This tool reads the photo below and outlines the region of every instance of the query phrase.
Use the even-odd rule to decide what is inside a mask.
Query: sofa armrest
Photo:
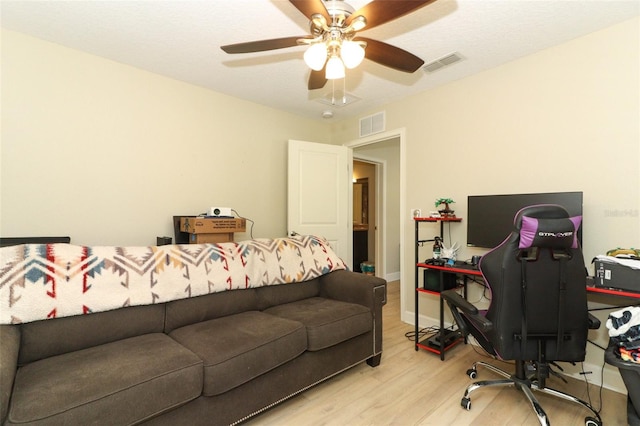
[[[0,325],[0,342],[3,342],[0,346],[0,424],[4,424],[8,411],[9,404],[13,387],[14,380],[17,370],[17,363],[20,344],[20,333],[19,326],[15,325]]]
[[[386,303],[386,281],[380,278],[350,271],[340,270],[327,274],[320,277],[320,296],[329,298],[362,305],[368,307],[371,311],[373,317],[374,355],[379,355],[382,351],[382,308]]]
[[[352,303],[361,304],[373,310],[386,304],[386,281],[380,278],[350,271],[342,270],[338,270],[324,275],[320,277],[320,290],[321,296]]]

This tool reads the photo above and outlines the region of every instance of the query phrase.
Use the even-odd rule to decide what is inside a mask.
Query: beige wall
[[[254,238],[286,235],[286,146],[288,138],[329,142],[327,123],[309,120],[227,96],[13,32],[2,30],[2,111],[0,236],[70,235],[74,243],[90,245],[154,245],[156,236],[173,235],[171,216],[203,213],[211,206],[231,207],[255,222]],[[236,239],[249,238],[248,229],[246,234],[236,234]]]
[[[614,247],[640,247],[640,19],[634,19],[436,89],[385,106],[387,130],[406,127],[406,207],[433,210],[433,201],[440,197],[450,197],[457,201],[453,206],[458,216],[465,218],[467,195],[570,191],[584,191],[584,249],[586,262]],[[407,221],[404,230],[403,296],[406,302],[404,319],[413,322],[413,221]],[[350,141],[357,138],[358,118],[333,125],[334,141]],[[466,229],[464,218],[462,224],[451,224],[452,240],[466,245]],[[424,297],[420,313],[437,319],[437,301]],[[602,362],[602,353],[590,347],[591,360],[597,365]],[[461,257],[466,258],[481,251],[464,247]],[[597,338],[606,344],[605,330],[603,326]],[[379,110],[371,110],[362,115],[367,116]],[[427,247],[423,257],[431,257]]]

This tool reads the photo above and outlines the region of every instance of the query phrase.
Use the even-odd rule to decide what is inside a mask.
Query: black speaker
[[[423,289],[431,291],[440,291],[440,271],[431,269],[424,269],[423,282]],[[456,287],[456,273],[448,273],[446,272],[442,274],[443,280],[443,285],[442,290],[446,290],[451,289]]]
[[[172,244],[172,239],[173,238],[164,236],[162,237],[157,237],[157,242],[156,244],[157,246],[168,245]]]

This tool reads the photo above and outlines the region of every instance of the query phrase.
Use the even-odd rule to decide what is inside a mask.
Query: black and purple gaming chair
[[[498,359],[515,361],[515,375],[483,362],[476,362],[467,373],[473,380],[477,375],[477,366],[482,366],[506,378],[502,380],[476,382],[468,387],[461,402],[464,408],[471,409],[470,393],[484,386],[514,386],[524,392],[535,411],[542,426],[549,424],[547,416],[533,394],[532,389],[556,396],[585,406],[596,416],[585,418],[586,425],[601,425],[600,417],[590,404],[570,395],[546,387],[545,381],[549,376],[551,363],[556,361],[579,362],[585,359],[588,328],[599,328],[599,321],[588,313],[586,293],[586,270],[582,252],[576,236],[582,217],[571,217],[563,207],[556,205],[536,205],[521,209],[514,218],[514,230],[502,243],[481,258],[479,267],[491,295],[491,303],[486,311],[478,310],[454,290],[444,291],[441,296],[447,301],[458,327],[466,338],[470,333],[488,353]]]

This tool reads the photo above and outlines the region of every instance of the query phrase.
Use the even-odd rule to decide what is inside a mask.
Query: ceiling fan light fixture
[[[326,79],[330,80],[335,79],[340,79],[345,77],[345,68],[343,63],[341,59],[336,55],[332,55],[327,62],[326,67],[326,71],[325,75]]]
[[[345,67],[349,69],[352,69],[358,66],[363,60],[365,56],[365,52],[363,47],[359,43],[347,40],[342,42],[340,53],[343,62]]]
[[[304,52],[304,60],[307,65],[312,69],[316,71],[320,71],[323,67],[327,58],[327,46],[323,43],[317,43],[312,45]]]
[[[317,28],[322,29],[327,29],[327,23],[326,18],[321,14],[316,14],[318,13],[311,15],[311,24]]]
[[[361,15],[359,15],[354,18],[349,25],[348,30],[353,31],[359,31],[363,29],[366,26],[367,22],[365,17]]]

